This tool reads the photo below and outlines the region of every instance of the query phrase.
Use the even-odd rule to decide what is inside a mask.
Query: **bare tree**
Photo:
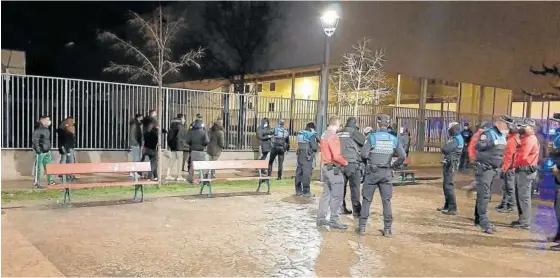
[[[369,39],[364,38],[354,45],[352,51],[343,55],[341,73],[340,77],[344,88],[348,90],[347,93],[339,92],[339,101],[354,105],[354,113],[357,117],[359,104],[378,104],[380,99],[391,92],[391,89],[388,82],[388,76],[384,69],[385,57],[385,52],[381,49],[373,51],[368,47]]]
[[[223,1],[218,2],[207,2],[203,16],[206,27],[202,36],[214,59],[210,68],[213,72],[221,77],[229,79],[233,85],[235,94],[249,94],[246,90],[246,75],[257,70],[257,63],[265,50],[272,42],[274,37],[272,28],[279,17],[277,4],[273,2],[243,1]],[[241,103],[239,112],[237,140],[238,145],[243,144],[244,137],[242,131],[245,119],[246,101],[244,96],[240,96]],[[224,97],[224,106],[229,104],[229,94]],[[224,119],[229,120],[229,116],[224,115]],[[229,109],[224,109],[226,114]]]
[[[111,43],[113,49],[123,52],[125,57],[131,58],[136,63],[130,64],[118,64],[112,61],[109,66],[103,69],[106,72],[111,72],[128,75],[130,80],[137,80],[143,77],[147,77],[154,84],[158,85],[157,109],[160,119],[163,112],[163,81],[166,76],[173,74],[179,74],[179,70],[183,67],[188,66],[192,66],[200,69],[199,59],[203,56],[204,50],[200,48],[196,50],[191,50],[181,55],[174,55],[171,48],[177,39],[177,35],[185,26],[185,20],[181,17],[176,18],[169,13],[164,13],[160,7],[154,10],[150,19],[145,19],[137,13],[131,12],[131,17],[127,24],[135,29],[141,37],[143,41],[143,46],[136,46],[131,42],[119,37],[114,33],[106,31],[99,34],[98,38],[102,41]],[[158,128],[158,141],[161,145],[162,139],[162,127]],[[158,173],[161,173],[162,164],[160,159],[158,162]],[[159,157],[161,157],[162,151],[159,147]],[[173,60],[174,57],[180,56],[178,60]]]

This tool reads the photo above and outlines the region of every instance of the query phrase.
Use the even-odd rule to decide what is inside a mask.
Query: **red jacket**
[[[331,163],[335,163],[344,166],[348,165],[347,160],[343,157],[342,152],[340,141],[335,131],[327,129],[323,134],[321,138],[320,148],[321,152],[322,160],[322,165]]]
[[[503,162],[502,167],[502,172],[506,173],[505,172],[511,169],[513,165],[513,161],[516,153],[517,152],[521,142],[518,134],[512,134],[510,133],[507,138],[506,148],[504,152]]]
[[[521,141],[518,153],[515,156],[513,166],[515,168],[522,166],[538,166],[540,147],[537,137],[533,134],[524,134],[520,136],[520,141]]]
[[[485,129],[478,129],[474,134],[472,137],[470,142],[468,146],[468,154],[471,161],[474,161],[476,158],[476,145],[481,134],[484,130]]]

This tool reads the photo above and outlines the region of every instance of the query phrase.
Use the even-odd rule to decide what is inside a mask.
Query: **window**
[[[253,108],[253,103],[252,102],[248,102],[247,104],[247,108],[250,110],[254,109]]]
[[[244,86],[246,87],[245,88],[244,93],[249,93],[251,89],[250,85],[248,84]]]
[[[275,82],[271,82],[270,84],[269,91],[275,91]]]
[[[257,92],[262,92],[263,85],[261,84],[257,84]]]
[[[275,103],[269,103],[268,106],[268,112],[274,112],[275,108]]]

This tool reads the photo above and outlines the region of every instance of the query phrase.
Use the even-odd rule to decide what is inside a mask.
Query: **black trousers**
[[[182,171],[190,171],[191,163],[190,151],[183,151],[183,158]],[[185,164],[188,167],[186,168],[185,169]]]
[[[470,159],[468,155],[468,150],[467,148],[463,148],[460,159],[460,163],[459,168],[462,169],[468,169],[469,167]]]
[[[359,164],[355,163],[349,163],[344,169],[343,176],[344,174],[344,190],[343,209],[346,208],[346,201],[345,203],[346,191],[347,185],[349,185],[352,205],[352,209],[355,215],[359,215],[361,209],[360,196],[360,185],[362,178],[362,172],[360,169]]]
[[[146,148],[145,147],[145,152],[143,156],[143,161],[147,158],[148,158],[150,163],[151,169],[151,178],[158,178],[157,166],[158,160],[158,154],[157,150]]]
[[[273,147],[270,153],[270,157],[268,165],[268,175],[271,176],[273,164],[276,158],[277,156],[278,158],[278,178],[282,177],[283,166],[285,150],[284,148],[277,147]]]

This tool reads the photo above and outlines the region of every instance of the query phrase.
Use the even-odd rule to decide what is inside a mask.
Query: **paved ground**
[[[318,231],[315,226],[316,198],[308,201],[291,196],[290,188],[278,189],[271,195],[258,195],[202,199],[175,197],[154,199],[142,204],[134,204],[63,209],[11,209],[2,215],[2,276],[269,276],[560,276],[560,253],[543,250],[551,244],[542,241],[546,236],[535,232],[510,229],[504,226],[516,217],[512,214],[503,215],[492,211],[490,215],[500,230],[496,235],[485,235],[472,225],[473,200],[468,200],[463,192],[458,193],[460,214],[456,216],[444,216],[434,209],[442,204],[441,188],[432,185],[396,186],[393,200],[394,216],[394,238],[381,237],[377,229],[381,227],[379,198],[376,196],[367,236],[359,237],[350,229],[345,232]],[[343,222],[353,225],[352,218],[343,217]],[[314,193],[320,191],[320,186],[313,186]]]

